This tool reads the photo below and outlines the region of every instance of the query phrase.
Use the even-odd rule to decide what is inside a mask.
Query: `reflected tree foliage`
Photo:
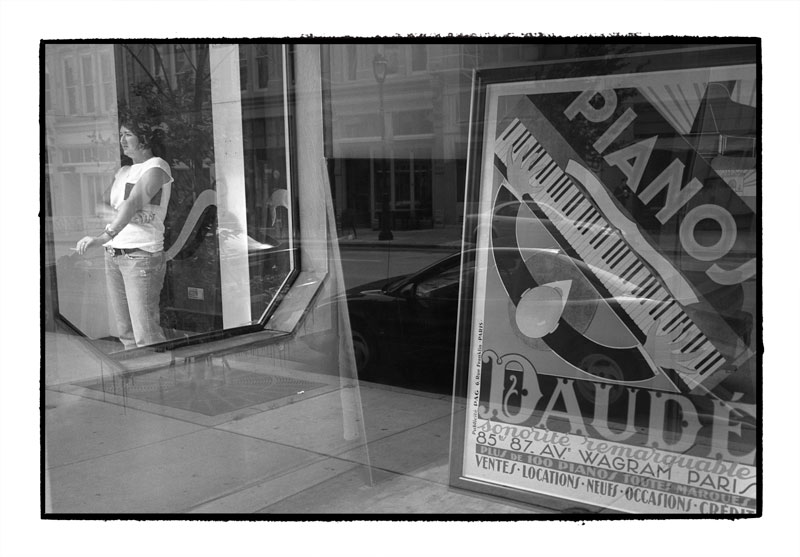
[[[163,142],[163,153],[157,153],[171,165],[174,179],[165,227],[165,248],[169,249],[177,241],[195,201],[203,191],[214,188],[213,171],[214,155],[209,48],[209,44],[172,44],[137,43],[117,45],[117,79],[120,122],[131,116]],[[208,208],[192,230],[185,244],[168,265],[167,276],[162,294],[162,324],[165,328],[198,331],[215,326],[219,316],[216,297],[212,295],[206,305],[209,314],[176,311],[191,279],[192,284],[219,285],[217,257],[218,249],[216,234],[216,207]]]

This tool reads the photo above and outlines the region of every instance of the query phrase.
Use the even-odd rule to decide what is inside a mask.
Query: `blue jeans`
[[[106,278],[109,302],[116,317],[120,340],[126,349],[139,347],[165,341],[165,337],[160,322],[159,299],[165,276],[166,264],[164,251],[153,253],[137,250],[133,252],[112,256],[107,250],[105,256]]]

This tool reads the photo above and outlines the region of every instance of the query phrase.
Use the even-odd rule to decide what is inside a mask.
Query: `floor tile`
[[[410,477],[373,469],[373,485],[366,485],[356,471],[350,471],[260,511],[261,513],[282,514],[302,513],[345,514],[356,513],[362,515],[391,513],[406,514],[520,514],[531,514],[537,511],[512,504],[507,504],[488,498],[451,490],[445,486]]]
[[[182,374],[171,368],[167,368],[126,378],[116,377],[84,382],[83,387],[108,394],[127,397],[209,416],[217,416],[321,388],[326,385],[275,374],[256,373],[218,365],[215,373],[203,374]]]
[[[325,513],[401,514],[506,513],[534,512],[517,504],[449,488],[449,453],[452,404],[450,397],[362,383],[361,389],[340,389],[336,379],[318,390],[210,417],[135,399],[112,396],[72,385],[62,385],[46,391],[47,500],[54,513]],[[463,420],[463,405],[457,405],[456,418]],[[310,373],[298,378],[311,379]]]
[[[116,342],[110,343],[104,340],[90,340],[73,335],[45,332],[44,354],[45,385],[50,386],[89,380],[97,380],[104,376],[109,376],[122,369],[133,371],[137,369],[169,366],[171,359],[170,354],[165,352],[153,352],[142,354],[133,360],[111,362],[113,357],[106,354],[121,349],[122,345]]]
[[[223,431],[208,429],[173,439],[83,462],[51,469],[47,474],[53,513],[180,513],[206,502],[306,465],[320,458],[312,453]]]
[[[443,398],[409,394],[399,395],[395,392],[380,388],[365,388],[361,387],[361,396],[368,439],[372,441],[391,434],[406,430],[445,416],[449,416],[451,411],[451,404],[449,398]]]
[[[192,509],[188,512],[197,514],[202,513],[251,513],[256,512],[306,490],[311,489],[323,482],[328,481],[359,466],[361,476],[366,484],[369,480],[369,472],[367,468],[356,463],[333,458],[322,460],[248,487],[226,496],[217,498]]]
[[[87,460],[155,443],[197,431],[201,427],[181,421],[169,419],[133,409],[52,391],[46,391],[45,434],[47,467],[50,468]]]
[[[46,332],[44,337],[43,363],[45,374],[45,385],[53,385],[101,376],[102,365],[99,357],[91,353],[82,343],[84,342],[77,337],[50,332]]]
[[[191,423],[205,427],[213,427],[230,421],[234,421],[261,412],[258,407],[243,408],[214,416],[209,416],[186,410],[163,405],[126,396],[120,396],[90,389],[74,384],[54,386],[51,390],[78,397],[82,399],[91,400],[129,410],[135,410],[168,418]],[[306,395],[298,395],[277,401],[273,404],[288,404],[293,401],[304,397]]]
[[[336,391],[322,395],[306,399],[293,404],[224,424],[218,428],[327,455],[334,455],[352,448],[364,445],[363,430],[357,409],[344,397],[342,391]]]
[[[450,417],[446,416],[418,426],[406,431],[394,434],[374,441],[369,444],[369,462],[373,467],[401,474],[413,475],[448,462],[449,450]],[[355,450],[343,454],[339,457],[365,463],[363,454]],[[441,483],[446,484],[448,480],[446,475],[435,479]]]
[[[307,399],[294,404],[225,424],[219,428],[330,455],[336,455],[363,444],[363,439],[345,439],[345,424],[349,432],[359,431],[360,414],[351,399],[343,396],[351,393],[346,389]],[[366,439],[370,442],[448,415],[450,411],[450,401],[422,396],[407,395],[401,396],[385,389],[361,387],[359,391],[362,406]]]

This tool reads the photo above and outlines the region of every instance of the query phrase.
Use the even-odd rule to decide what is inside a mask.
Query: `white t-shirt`
[[[109,247],[120,248],[137,248],[151,252],[156,252],[164,249],[164,223],[171,192],[171,185],[173,181],[170,168],[167,162],[158,157],[153,157],[143,162],[123,167],[117,172],[110,193],[110,203],[116,211],[128,197],[133,187],[141,178],[146,171],[152,168],[160,168],[169,176],[169,180],[153,196],[148,203],[143,206],[142,210],[152,214],[153,218],[147,223],[138,223],[130,222],[120,231],[116,237],[104,245]]]

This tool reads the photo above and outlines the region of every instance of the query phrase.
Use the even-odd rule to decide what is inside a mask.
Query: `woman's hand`
[[[100,243],[102,241],[95,237],[90,236],[86,236],[78,241],[76,245],[76,250],[79,254],[84,255],[88,249]]]

